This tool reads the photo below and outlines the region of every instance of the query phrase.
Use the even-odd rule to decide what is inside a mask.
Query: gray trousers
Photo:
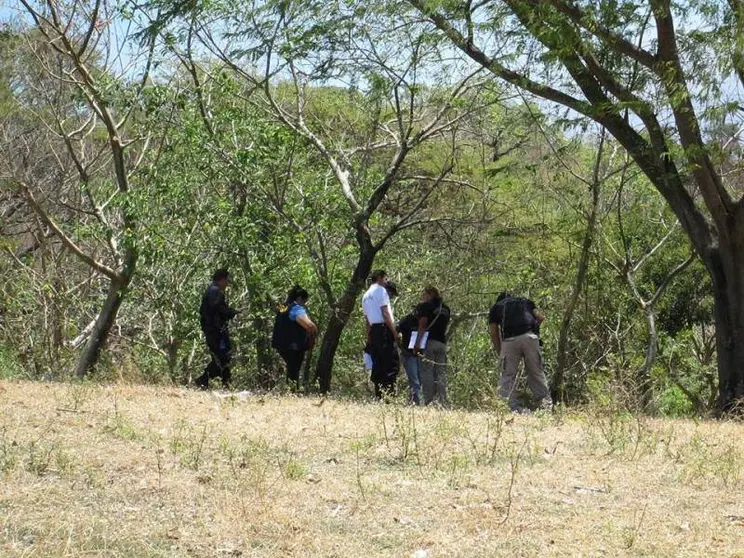
[[[552,402],[546,377],[543,368],[542,355],[538,335],[527,333],[516,337],[502,340],[500,358],[501,377],[499,388],[499,395],[508,399],[510,408],[514,410],[518,408],[518,402],[516,388],[520,361],[524,358],[527,383],[535,398],[539,400],[543,406],[550,406]]]
[[[435,400],[444,406],[448,405],[447,395],[446,372],[447,359],[446,350],[446,344],[435,340],[429,340],[425,349],[423,358],[419,364],[419,372],[424,402],[427,406]]]

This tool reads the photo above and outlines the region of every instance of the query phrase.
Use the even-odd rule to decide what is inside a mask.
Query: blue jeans
[[[407,375],[409,387],[409,401],[417,406],[421,404],[420,394],[421,392],[421,386],[419,374],[419,361],[421,360],[408,351],[402,349],[401,354],[402,363]]]

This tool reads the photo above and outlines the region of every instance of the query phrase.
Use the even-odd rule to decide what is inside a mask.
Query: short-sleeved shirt
[[[539,325],[534,315],[534,311],[536,307],[535,303],[529,299],[516,297],[510,297],[502,300],[493,305],[489,312],[489,324],[497,323],[502,329],[502,337],[506,339],[529,333],[539,333]]]
[[[302,305],[298,303],[294,303],[290,308],[288,314],[290,321],[296,322],[298,317],[307,316],[307,311]]]
[[[431,301],[422,303],[417,307],[416,312],[419,318],[424,317],[428,317],[428,323],[427,330],[429,333],[429,339],[443,343],[446,343],[446,332],[450,317],[450,310],[448,306],[443,303],[441,299],[437,299]]]
[[[384,320],[382,310],[382,306],[388,306],[391,318],[394,320],[392,307],[391,306],[389,296],[385,288],[379,284],[375,283],[366,291],[362,298],[363,311],[368,321],[372,325],[379,324],[383,324]]]

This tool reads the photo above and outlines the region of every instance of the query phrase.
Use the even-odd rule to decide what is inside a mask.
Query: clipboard
[[[411,335],[410,341],[408,347],[409,350],[413,350],[415,348],[418,337],[418,331],[413,331]],[[422,337],[422,341],[419,346],[420,350],[425,348],[429,337],[429,332],[425,331]]]

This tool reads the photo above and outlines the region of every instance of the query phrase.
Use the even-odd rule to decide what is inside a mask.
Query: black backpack
[[[299,350],[303,350],[307,348],[307,336],[303,327],[289,319],[289,313],[291,305],[280,304],[277,309],[272,334],[272,347],[277,350],[286,349],[291,347]]]

